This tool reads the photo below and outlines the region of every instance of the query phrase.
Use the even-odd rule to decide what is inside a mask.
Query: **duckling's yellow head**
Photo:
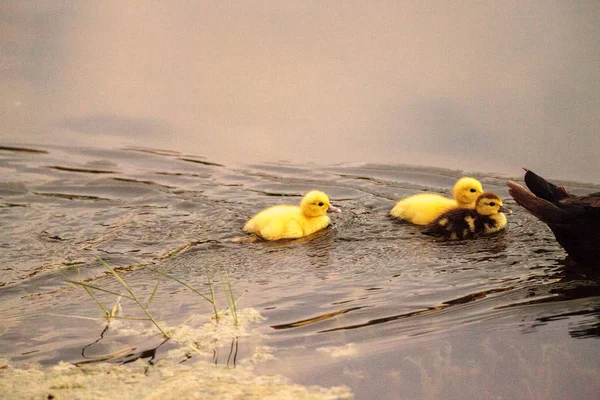
[[[502,200],[500,198],[497,194],[490,192],[484,192],[478,197],[476,205],[476,212],[481,215],[486,215],[486,216],[498,214],[500,212],[507,211],[503,206]]]
[[[314,190],[307,193],[303,198],[300,203],[300,207],[303,214],[307,217],[317,217],[325,215],[330,208],[330,211],[339,212],[337,208],[332,206],[328,197],[324,192]]]
[[[483,189],[481,184],[478,180],[469,177],[465,177],[458,180],[453,189],[453,195],[455,200],[462,206],[466,206],[475,204],[479,196],[483,193]]]

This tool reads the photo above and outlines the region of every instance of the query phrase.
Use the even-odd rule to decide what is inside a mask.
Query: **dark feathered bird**
[[[494,233],[504,228],[507,222],[504,213],[508,211],[503,206],[502,201],[497,194],[489,192],[483,192],[477,199],[475,205],[475,209],[461,208],[455,208],[445,212],[426,226],[422,231],[423,234],[442,237],[451,240],[459,240],[473,238],[479,235]]]
[[[600,261],[600,192],[595,193],[584,196],[573,196],[563,187],[558,186],[546,181],[545,179],[526,169],[524,180],[531,192],[512,181],[508,181],[509,193],[519,205],[523,207],[530,213],[548,225],[554,234],[558,242],[572,258],[581,261]]]

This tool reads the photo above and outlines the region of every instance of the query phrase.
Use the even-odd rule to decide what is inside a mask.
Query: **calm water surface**
[[[213,361],[222,366],[250,358],[256,346],[269,345],[276,358],[256,365],[257,373],[280,373],[303,385],[350,385],[357,399],[522,399],[596,399],[600,390],[600,280],[594,267],[572,266],[548,229],[507,198],[506,179],[521,179],[523,165],[548,178],[559,179],[576,194],[600,191],[600,118],[600,1],[409,2],[211,1],[146,2],[124,1],[99,3],[83,1],[0,2],[0,358],[53,365],[59,361],[80,362],[135,348],[130,355],[112,360],[121,364],[139,358],[150,363],[164,358],[175,345],[160,338],[125,334],[96,320],[103,315],[83,289],[65,282],[75,278],[111,290],[122,290],[96,259],[98,255],[114,266],[145,299],[152,293],[157,277],[149,268],[159,268],[205,291],[208,277],[227,271],[241,308],[257,308],[267,319],[259,325],[261,334],[215,350]],[[475,174],[488,190],[497,191],[513,210],[506,233],[461,243],[440,243],[421,235],[418,228],[389,220],[386,214],[398,198],[423,191],[448,192],[462,174]],[[342,210],[331,228],[307,240],[273,243],[236,243],[245,220],[259,210],[273,204],[296,203],[307,190],[323,189]],[[210,315],[211,307],[182,286],[164,279],[151,305],[158,319],[173,327],[194,315]],[[125,314],[138,316],[135,305],[124,302]],[[99,299],[109,305],[115,298],[98,293]],[[227,304],[218,289],[219,305]]]
[[[120,288],[94,257],[99,256],[122,271],[122,277],[146,297],[153,290],[156,277],[147,267],[161,267],[196,287],[205,288],[207,274],[227,270],[236,296],[244,294],[238,307],[256,307],[267,319],[258,326],[264,337],[238,340],[234,356],[241,361],[258,342],[271,347],[276,359],[256,365],[260,373],[280,373],[303,385],[349,385],[358,399],[434,398],[563,398],[595,399],[599,391],[600,279],[593,267],[571,265],[547,228],[506,198],[505,181],[510,177],[466,171],[374,164],[350,165],[282,164],[220,165],[207,158],[174,152],[139,148],[78,148],[57,145],[36,147],[37,153],[4,146],[0,151],[0,299],[0,354],[15,362],[38,362],[49,365],[61,360],[78,362],[112,353],[127,346],[138,349],[129,356],[112,361],[123,362],[140,357],[151,362],[164,357],[172,344],[159,345],[162,338],[120,335],[97,320],[74,319],[68,316],[102,317],[100,311],[82,288],[64,282],[69,279],[89,279],[88,283],[119,292]],[[440,243],[420,234],[418,228],[389,220],[385,215],[399,197],[423,191],[448,192],[455,180],[466,172],[482,180],[485,189],[498,192],[513,211],[506,233],[468,242]],[[297,203],[305,191],[316,188],[326,191],[343,212],[333,216],[334,226],[306,241],[236,243],[231,239],[242,236],[241,227],[249,216],[270,204]],[[211,307],[180,286],[165,280],[152,303],[157,319],[176,325],[195,314],[210,314]],[[230,366],[233,347],[215,349],[214,362]],[[575,193],[598,191],[598,186],[564,182]],[[135,306],[124,301],[125,311],[135,315]],[[184,245],[186,249],[170,257],[165,256]],[[109,304],[111,295],[98,297]]]

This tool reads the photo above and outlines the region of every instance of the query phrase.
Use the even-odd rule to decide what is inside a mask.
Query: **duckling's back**
[[[428,235],[441,237],[453,240],[460,240],[474,237],[479,226],[478,222],[479,216],[474,209],[456,208],[455,209],[451,209],[433,220],[423,228],[422,233]]]
[[[422,193],[400,200],[393,208],[390,212],[390,216],[404,220],[417,225],[427,225],[443,213],[453,208],[458,206],[455,200],[447,198],[437,194],[429,193]]]

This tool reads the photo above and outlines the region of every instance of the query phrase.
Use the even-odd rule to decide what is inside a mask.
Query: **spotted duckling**
[[[340,212],[340,209],[331,205],[328,196],[323,192],[314,190],[307,193],[300,202],[299,206],[291,205],[279,205],[268,208],[258,213],[253,217],[244,225],[243,230],[266,240],[292,239],[307,236],[325,228],[330,225],[330,218],[325,214],[328,212]]]
[[[456,182],[453,189],[453,200],[438,194],[428,193],[417,194],[401,200],[393,207],[389,213],[390,216],[396,218],[418,225],[427,225],[443,213],[453,208],[474,208],[477,197],[483,193],[483,189],[481,184],[478,180],[468,177],[463,177]]]
[[[524,179],[529,191],[513,181],[508,181],[509,193],[520,206],[524,207],[527,211],[546,224],[553,232],[557,241],[574,260],[597,264],[600,257],[600,192],[590,194],[582,196],[577,196],[569,193],[564,187],[553,184],[529,170],[525,169]]]
[[[477,198],[475,209],[461,208],[452,209],[444,213],[430,223],[423,229],[422,233],[433,236],[437,236],[452,240],[460,240],[473,238],[479,235],[484,235],[493,233],[504,229],[507,223],[506,217],[504,212],[511,212],[503,207],[502,201],[497,194],[489,192],[484,192]]]

